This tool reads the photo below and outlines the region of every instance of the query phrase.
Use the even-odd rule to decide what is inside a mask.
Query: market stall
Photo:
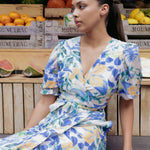
[[[0,78],[0,133],[6,134],[10,134],[18,132],[22,130],[25,126],[30,117],[31,113],[37,102],[40,96],[40,86],[42,82],[42,77],[36,77],[28,78],[23,75],[22,72],[32,61],[38,66],[44,70],[46,63],[53,48],[59,40],[81,35],[83,33],[79,33],[76,28],[72,26],[68,27],[64,25],[64,15],[70,13],[70,8],[50,8],[46,7],[51,5],[31,4],[28,5],[24,4],[16,4],[12,5],[1,4],[0,7],[3,14],[6,13],[5,10],[15,11],[21,14],[24,13],[31,17],[44,16],[46,19],[46,21],[38,21],[34,20],[29,26],[4,26],[0,27],[0,60],[8,58],[15,66],[15,71],[9,77],[5,78]],[[135,117],[134,122],[133,135],[140,136],[150,136],[150,130],[149,128],[150,120],[149,116],[150,112],[149,108],[150,106],[149,97],[150,83],[150,79],[147,75],[147,77],[143,77],[142,85],[140,91],[141,94],[136,99],[134,102],[135,108],[134,113]],[[135,43],[139,45],[140,56],[146,58],[150,58],[150,25],[141,24],[137,24],[133,23],[131,26],[126,18],[123,22],[124,31],[126,36],[127,41]],[[113,121],[114,125],[109,135],[122,135],[121,131],[119,119],[119,110],[118,105],[119,99],[117,95],[112,97],[112,98],[107,108],[107,119]],[[122,12],[125,12],[125,8],[122,8]],[[130,16],[126,16],[127,18]]]

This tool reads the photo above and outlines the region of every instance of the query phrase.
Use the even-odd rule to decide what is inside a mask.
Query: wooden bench
[[[20,74],[14,74],[7,78],[0,78],[0,133],[5,134],[11,134],[22,130],[26,124],[32,112],[32,111],[40,97],[40,86],[42,82],[42,78],[27,78]],[[135,106],[134,113],[135,118],[134,120],[133,135],[138,136],[150,136],[150,130],[149,126],[150,122],[150,103],[149,99],[150,95],[150,78],[143,78],[141,89],[140,88],[141,94],[134,101],[134,108]],[[17,70],[22,70],[32,61],[44,69],[47,62],[50,54],[52,50],[50,49],[0,49],[0,60],[5,58],[9,58],[15,65]],[[111,99],[107,109],[107,120],[111,120],[115,123],[109,135],[116,135],[118,136],[122,134],[121,131],[119,117],[119,99],[116,94]],[[140,55],[144,57],[149,57],[149,50],[140,50]]]

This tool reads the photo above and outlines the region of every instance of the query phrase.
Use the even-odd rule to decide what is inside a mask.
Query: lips
[[[80,26],[81,22],[82,21],[75,21],[76,26]]]

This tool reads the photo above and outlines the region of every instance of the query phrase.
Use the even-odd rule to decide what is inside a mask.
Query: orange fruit
[[[45,21],[46,19],[42,16],[37,16],[36,19],[36,21]]]
[[[1,24],[0,22],[0,26],[3,26],[2,22]]]
[[[31,22],[32,21],[36,21],[34,18],[30,17],[28,17],[25,21],[25,23]]]
[[[0,21],[4,26],[6,23],[10,23],[11,22],[11,18],[7,15],[1,15],[0,20]]]
[[[14,24],[17,25],[24,25],[24,23],[25,23],[23,19],[19,18],[18,18],[14,20]]]
[[[1,21],[1,16],[3,15],[0,15],[0,23]]]
[[[14,20],[18,18],[20,18],[20,14],[16,12],[10,12],[9,15],[10,18]]]
[[[21,14],[20,17],[21,19],[26,20],[29,16],[26,14]]]
[[[6,23],[5,26],[15,26],[15,24],[13,23]]]
[[[31,24],[31,22],[27,22],[26,25],[26,26],[30,26]]]

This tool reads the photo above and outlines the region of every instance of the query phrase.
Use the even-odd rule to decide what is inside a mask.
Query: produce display
[[[1,60],[0,63],[0,77],[7,77],[11,75],[11,74],[14,70],[15,69],[14,66],[9,60],[5,59],[3,60]]]
[[[30,17],[26,14],[20,14],[17,12],[10,12],[8,15],[4,14],[0,15],[0,26],[30,26],[32,20],[33,21],[45,21],[46,19],[42,16],[38,16],[34,18],[32,17]]]
[[[49,0],[47,4],[47,8],[71,8],[72,0]]]
[[[127,19],[129,24],[150,24],[150,9],[142,10],[144,9],[137,8],[135,9],[133,9],[130,14],[129,18],[128,19],[125,15],[121,14],[121,16],[122,20],[123,20]]]
[[[46,5],[48,1],[49,0],[0,0],[0,4],[42,4]]]
[[[38,66],[32,63],[32,64],[29,65],[23,72],[23,74],[27,77],[39,77],[43,76],[43,72],[41,68]]]

